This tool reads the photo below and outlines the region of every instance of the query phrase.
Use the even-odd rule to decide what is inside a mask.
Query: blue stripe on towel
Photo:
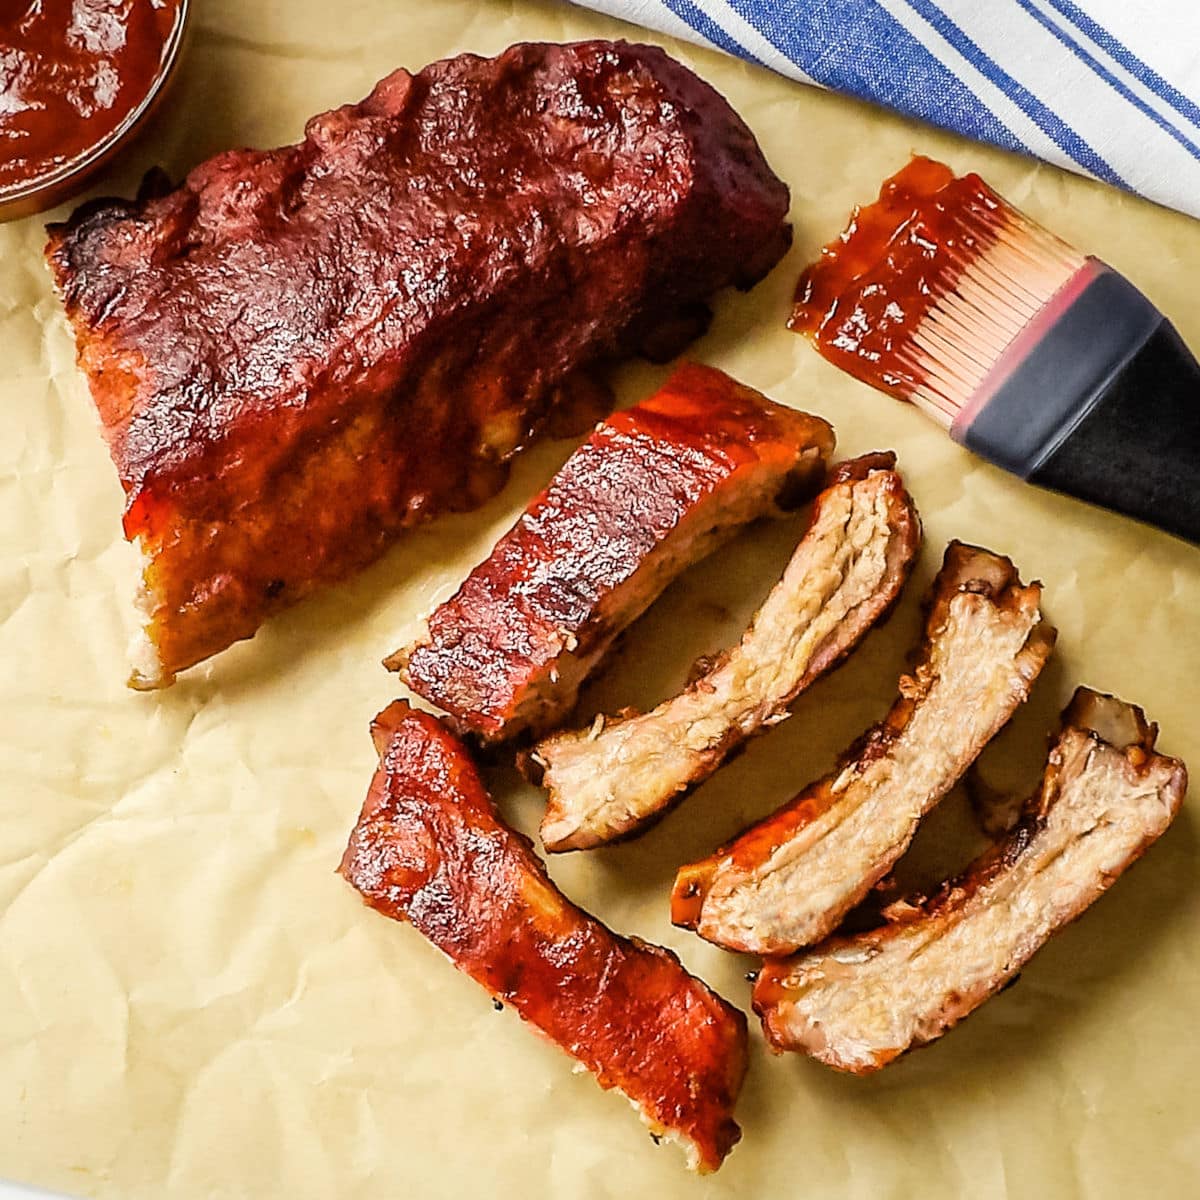
[[[1148,104],[1090,54],[1065,31],[1029,0],[1015,0],[1019,7],[1025,10],[1099,77],[1188,151],[1195,158],[1200,160],[1200,148],[1188,138],[1185,134]]]
[[[1148,89],[1195,125],[1200,127],[1200,105],[1181,92],[1130,50],[1108,30],[1101,26],[1071,0],[1046,0],[1049,4],[1074,24]]]
[[[691,0],[659,0],[663,4],[715,46],[758,65],[763,65],[757,57],[744,47]]]
[[[760,0],[729,0],[730,6],[809,76],[828,87],[865,97],[914,116],[1002,146],[1028,153],[1028,147],[957,77],[875,0],[788,0],[765,4]]]
[[[1100,179],[1121,186],[1128,186],[1108,162],[1056,113],[1009,74],[979,47],[946,13],[930,0],[905,0],[909,7],[923,17],[969,62],[1016,103],[1070,158]]]

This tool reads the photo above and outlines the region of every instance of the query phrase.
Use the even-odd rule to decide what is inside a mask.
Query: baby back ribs
[[[1052,649],[1055,632],[1041,620],[1039,584],[1022,585],[1011,560],[953,541],[932,588],[921,656],[911,676],[901,677],[898,697],[888,715],[851,747],[834,771],[709,858],[679,869],[672,893],[672,919],[710,941],[734,950],[771,955],[785,954],[826,937],[905,852],[923,815],[939,802],[1027,696]]]
[[[920,539],[919,518],[889,454],[876,454],[841,465],[817,499],[809,528],[777,585],[771,591],[738,645],[716,658],[686,689],[648,713],[598,719],[591,728],[554,734],[540,742],[530,757],[550,795],[540,834],[549,851],[584,849],[640,832],[713,772],[742,742],[785,718],[789,703],[847,654],[894,602],[907,576]]]
[[[438,719],[397,700],[377,718],[372,730],[381,761],[341,865],[341,873],[377,911],[412,925],[465,972],[595,1074],[602,1087],[618,1089],[637,1107],[652,1131],[676,1137],[687,1146],[693,1167],[715,1170],[741,1135],[731,1113],[747,1064],[746,1018],[687,972],[671,952],[619,936],[569,903],[553,886],[528,840],[501,822],[466,750]]]
[[[686,363],[653,397],[601,423],[450,600],[429,616],[426,632],[415,644],[389,660],[413,690],[449,712],[453,726],[488,743],[529,730],[543,732],[570,711],[583,680],[619,634],[642,613],[676,575],[753,518],[773,514],[820,483],[833,445],[833,430],[819,418],[777,405],[712,368]]]
[[[657,48],[607,41],[564,45],[518,44],[492,60],[465,55],[385,78],[364,101],[314,117],[300,143],[268,151],[235,150],[203,163],[169,194],[88,204],[51,231],[47,251],[126,497],[124,531],[143,551],[147,643],[137,657],[134,686],[169,684],[176,672],[255,632],[265,615],[369,563],[405,527],[436,513],[475,506],[501,486],[504,461],[526,442],[572,374],[598,360],[639,351],[668,355],[704,324],[703,298],[727,284],[751,285],[777,261],[789,242],[787,187],[769,170],[750,131],[715,91]]]
[[[929,899],[918,897],[890,906],[887,925],[858,935],[833,939],[798,957],[768,961],[758,977],[753,1001],[775,1050],[800,1050],[839,1070],[865,1075],[886,1065],[908,1049],[933,1041],[1002,988],[1055,932],[1082,914],[1169,826],[1185,797],[1187,774],[1182,762],[1153,752],[1156,733],[1139,709],[1080,688],[1063,717],[1063,728],[1051,750],[1041,789],[1028,803],[1017,828]]]

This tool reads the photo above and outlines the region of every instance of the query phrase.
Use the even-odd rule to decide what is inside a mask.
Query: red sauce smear
[[[163,65],[164,55],[180,17],[180,0],[24,0],[7,0],[18,11],[0,16],[0,190],[8,190],[57,173],[112,136],[148,96]]]
[[[904,352],[914,331],[938,300],[953,290],[965,264],[993,243],[1006,203],[975,173],[956,178],[948,166],[920,155],[882,185],[878,200],[866,207],[856,207],[845,230],[822,250],[820,258],[803,272],[798,283],[789,328],[809,336],[822,356],[854,377],[905,400],[924,382]]]

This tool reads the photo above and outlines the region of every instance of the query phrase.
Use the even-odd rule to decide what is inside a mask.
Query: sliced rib
[[[713,368],[687,363],[654,396],[600,424],[449,601],[433,612],[419,641],[388,660],[412,689],[449,713],[454,727],[489,743],[549,728],[573,707],[580,685],[618,635],[647,608],[676,575],[752,519],[781,513],[780,502],[790,503],[819,485],[835,440],[830,426],[819,418],[778,405]]]
[[[1180,808],[1188,780],[1183,762],[1153,752],[1156,731],[1137,708],[1080,688],[1064,715],[1064,727],[1051,750],[1043,782],[1014,830],[929,899],[918,897],[890,907],[888,925],[851,937],[834,939],[802,955],[766,963],[755,986],[754,1005],[775,1050],[800,1050],[839,1070],[862,1074],[881,1068],[912,1047],[931,1043],[1003,987],[1054,933],[1079,916],[1166,830]]]
[[[581,368],[638,351],[665,362],[705,326],[707,296],[728,284],[753,285],[789,245],[788,189],[770,170],[749,130],[717,92],[656,47],[594,42],[517,44],[493,59],[466,54],[384,78],[365,100],[313,117],[300,143],[269,150],[229,150],[193,168],[179,188],[126,201],[91,201],[50,231],[48,253],[127,501],[123,528],[143,551],[146,636],[134,682],[149,688],[254,631],[267,615],[364,567],[412,525],[437,514],[474,508],[500,488],[505,462],[544,424],[551,404]]]
[[[932,589],[921,657],[912,675],[900,678],[900,694],[886,718],[851,747],[836,770],[711,857],[679,870],[672,896],[672,920],[729,949],[771,955],[787,953],[825,938],[908,848],[921,817],[940,800],[1025,698],[1051,651],[1055,632],[1043,622],[1039,608],[1040,584],[1022,585],[1011,560],[953,541]]]
[[[738,644],[718,657],[683,691],[648,713],[598,718],[589,728],[552,735],[539,743],[531,757],[550,796],[540,835],[549,851],[585,849],[640,832],[718,768],[738,745],[786,717],[788,705],[819,676],[840,661],[893,603],[907,577],[920,538],[919,519],[889,454],[876,454],[843,464],[817,499],[809,528],[783,574]]]
[[[618,1089],[633,1103],[653,1132],[675,1136],[688,1148],[692,1167],[714,1170],[741,1135],[731,1113],[746,1069],[746,1018],[685,971],[673,953],[637,940],[620,937],[567,901],[552,884],[528,840],[501,822],[467,752],[439,720],[397,701],[377,717],[372,729],[381,762],[339,870],[379,912],[412,925],[465,972],[591,1071],[604,1088]]]

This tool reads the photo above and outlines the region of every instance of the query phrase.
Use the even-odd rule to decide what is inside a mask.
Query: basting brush
[[[918,406],[961,444],[1025,480],[1104,506],[1200,544],[1200,367],[1169,322],[1129,280],[1093,257],[1085,256],[1007,203],[974,173],[958,178],[944,165],[920,156],[884,184],[876,203],[856,209],[847,228],[800,277],[790,328],[808,335],[822,355],[858,378]]]

